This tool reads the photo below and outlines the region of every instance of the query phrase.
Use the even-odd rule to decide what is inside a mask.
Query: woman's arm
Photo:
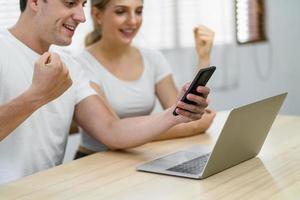
[[[120,120],[115,117],[110,109],[99,96],[94,95],[86,98],[78,103],[75,108],[75,119],[82,128],[93,137],[107,146],[112,149],[122,149],[134,147],[141,145],[147,142],[151,141],[159,135],[175,125],[200,119],[205,111],[207,105],[207,101],[206,99],[209,93],[209,88],[199,86],[197,89],[198,92],[203,94],[202,96],[198,95],[190,94],[186,97],[195,103],[195,105],[189,105],[179,101],[176,104],[162,112],[153,115],[128,118]],[[178,108],[177,112],[179,115],[173,117],[173,109],[177,106]],[[188,89],[186,84],[180,92],[183,93]]]
[[[201,68],[208,67],[210,63],[210,59],[211,53],[212,48],[214,39],[214,32],[207,27],[202,25],[200,25],[194,28],[194,32],[195,46],[198,57],[198,64],[199,68]]]

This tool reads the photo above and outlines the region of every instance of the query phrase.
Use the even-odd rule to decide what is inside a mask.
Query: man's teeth
[[[65,25],[63,26],[71,31],[75,31],[75,26],[70,25],[66,24],[63,24]]]

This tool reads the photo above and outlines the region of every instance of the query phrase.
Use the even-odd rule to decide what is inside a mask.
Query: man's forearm
[[[29,90],[12,100],[7,103],[0,105],[0,141],[1,141],[6,137],[13,131],[24,121],[36,110],[42,105],[41,100],[34,97]]]

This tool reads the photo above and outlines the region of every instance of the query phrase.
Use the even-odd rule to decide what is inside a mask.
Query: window
[[[236,33],[237,41],[239,44],[243,44],[253,42],[265,41],[266,40],[265,31],[265,20],[264,22],[265,9],[264,0],[236,0],[235,7],[236,5]]]
[[[215,31],[215,44],[220,44],[233,43],[234,39],[234,26],[233,3],[231,0],[168,0],[160,1],[162,0],[151,0],[145,1],[144,18],[144,23],[138,38],[138,41],[145,45],[160,49],[179,48],[190,47],[194,46],[193,28],[199,24],[205,25]]]

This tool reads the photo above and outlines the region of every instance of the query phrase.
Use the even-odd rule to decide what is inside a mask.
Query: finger
[[[207,103],[206,105],[205,100],[204,102],[203,100],[204,104],[198,105],[188,104],[180,101],[179,103],[178,101],[177,107],[184,110],[194,113],[203,114],[205,113],[205,108],[207,107]]]
[[[216,113],[217,112],[209,108],[205,108],[205,113],[211,115],[211,114],[215,115]]]
[[[209,28],[205,26],[200,24],[201,25],[197,25],[194,29],[200,29],[209,30]]]
[[[209,114],[213,111],[211,109],[207,108],[205,108],[205,113]]]
[[[51,54],[48,52],[44,52],[46,53],[42,54],[38,61],[38,63],[44,65],[48,63],[51,58]]]
[[[68,76],[67,81],[68,85],[67,83],[68,87],[68,88],[72,86],[73,82],[73,81],[70,76],[69,78]]]
[[[69,71],[65,64],[62,62],[62,66],[63,70],[62,68],[63,75],[66,77],[69,77],[70,75],[69,76]]]
[[[48,59],[45,64],[47,66],[51,66],[51,67],[56,65],[57,60],[56,62],[57,58],[56,57],[53,53],[49,53],[50,55]]]
[[[207,31],[203,30],[197,29],[198,30],[194,32],[195,36],[199,36],[198,37],[203,35],[204,36],[208,36],[213,38],[214,36],[214,32]]]
[[[195,40],[199,40],[197,41],[201,40],[210,41],[212,42],[214,39],[214,37],[210,35],[204,34],[197,34],[199,35],[195,36]]]
[[[196,113],[198,114],[192,113],[191,112],[178,108],[176,110],[177,114],[188,118],[190,119],[190,121],[194,120],[201,119],[202,115],[203,114],[200,114]]]
[[[209,38],[212,39],[213,37],[213,35],[205,33],[198,33],[197,36],[197,38],[203,38],[201,37],[205,38]]]
[[[206,30],[198,29],[197,32],[199,34],[210,35],[214,35],[214,32]]]
[[[211,36],[207,36],[204,35],[197,37],[200,38],[198,39],[204,41],[208,43],[212,43],[213,39]]]
[[[65,89],[65,90],[71,87],[73,83],[72,79],[69,77],[65,79],[64,80],[62,84]]]
[[[209,111],[211,112],[207,114],[214,117],[216,116],[216,112],[212,110]]]
[[[194,102],[195,105],[199,106],[206,107],[208,106],[208,102],[207,102],[206,98],[203,97],[202,94],[196,95],[191,93],[187,95],[186,98],[190,101]],[[200,95],[202,96],[199,96]]]
[[[181,89],[179,93],[183,95],[188,89],[191,83],[189,82],[185,84],[184,84]]]
[[[187,91],[190,86],[191,82],[189,82],[185,84],[183,90],[186,91]]]
[[[200,94],[201,96],[190,93],[191,94],[189,94],[185,97],[190,101],[195,103],[192,103],[196,106],[200,106],[204,108],[206,108],[208,106],[208,102],[207,102],[206,98],[203,97],[202,94]]]
[[[55,53],[51,53],[51,59],[49,65],[53,66],[59,69],[59,71],[62,71],[63,69],[63,64],[61,60],[59,55]]]
[[[198,27],[195,27],[193,30],[194,34],[197,34],[198,31]]]
[[[196,91],[202,95],[202,97],[207,98],[208,94],[209,96],[210,91],[211,90],[207,87],[202,86],[198,86]]]
[[[212,46],[214,39],[210,36],[198,36],[195,38],[196,44],[204,45],[207,44],[207,45]]]
[[[202,30],[202,29],[197,28],[195,29],[194,30],[194,34],[195,36],[204,35],[211,36],[213,33],[206,30]]]
[[[196,34],[199,35],[212,35],[212,33],[204,30],[198,29],[197,28]]]
[[[206,32],[215,32],[213,30],[205,26],[201,25],[200,24],[197,28],[198,30]]]
[[[210,104],[212,100],[210,99],[206,99],[207,103]]]
[[[177,100],[181,99],[184,95],[188,88],[190,84],[188,83],[187,83],[183,86],[182,87],[177,96]]]

